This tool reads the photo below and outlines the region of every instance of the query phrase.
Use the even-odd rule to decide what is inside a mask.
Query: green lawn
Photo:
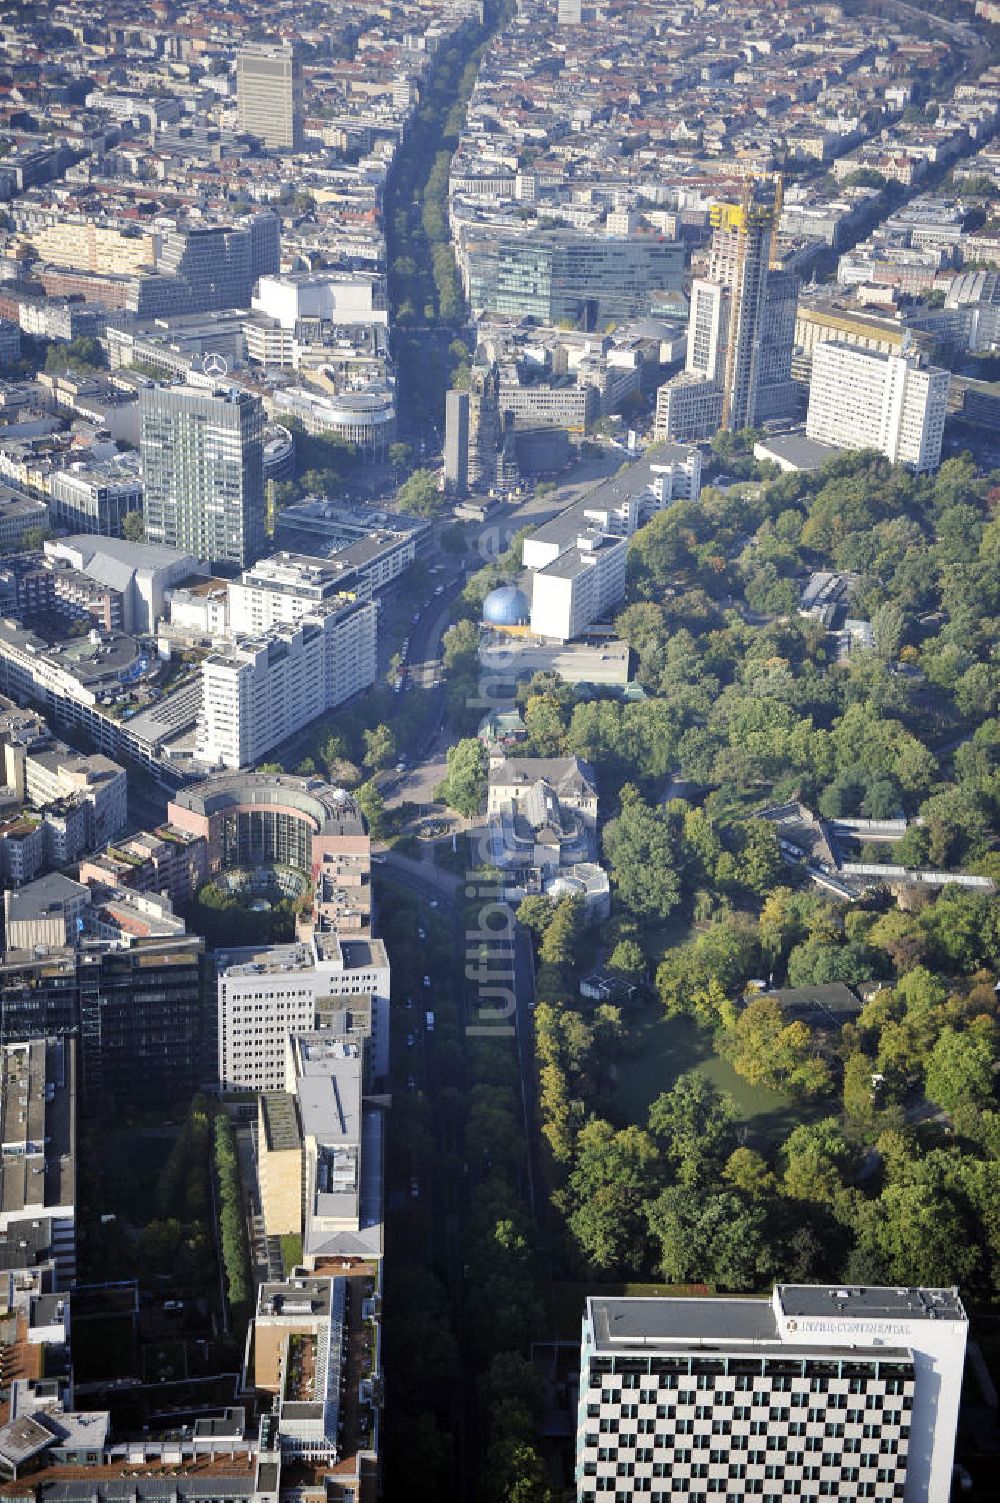
[[[302,1257],[302,1237],[298,1234],[286,1234],[281,1237],[282,1254],[286,1277],[290,1274],[293,1268],[301,1265]]]
[[[825,1106],[800,1103],[777,1091],[748,1085],[727,1062],[713,1053],[711,1035],[686,1017],[667,1018],[655,1007],[629,1031],[636,1042],[636,1053],[620,1060],[617,1066],[617,1098],[622,1111],[633,1121],[644,1125],[650,1104],[662,1092],[668,1092],[681,1074],[697,1069],[717,1087],[733,1097],[742,1119],[747,1125],[749,1143],[765,1150],[781,1140],[800,1122],[823,1113]]]

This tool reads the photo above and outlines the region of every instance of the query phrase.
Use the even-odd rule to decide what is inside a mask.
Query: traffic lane
[[[407,886],[431,899],[452,904],[457,900],[464,885],[464,878],[437,868],[429,862],[423,862],[394,851],[387,851],[383,856],[376,852],[376,864],[385,866],[388,875],[397,875],[406,878]]]
[[[435,790],[446,775],[447,765],[443,753],[423,759],[417,766],[399,775],[391,792],[383,795],[386,808],[393,808],[406,801],[426,806],[435,802]]]

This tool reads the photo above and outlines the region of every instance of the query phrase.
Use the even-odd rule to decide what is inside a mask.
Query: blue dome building
[[[524,592],[511,583],[495,589],[488,594],[483,603],[483,620],[485,624],[497,627],[509,627],[527,626],[530,620],[530,604]]]

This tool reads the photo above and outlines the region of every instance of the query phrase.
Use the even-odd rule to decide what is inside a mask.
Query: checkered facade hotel
[[[577,1503],[672,1503],[675,1499],[808,1500],[902,1499],[904,1503],[948,1503],[966,1335],[966,1318],[956,1291],[778,1286],[772,1299],[589,1299],[584,1320],[577,1447]]]

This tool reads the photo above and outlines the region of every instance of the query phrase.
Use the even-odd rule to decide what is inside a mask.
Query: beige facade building
[[[294,1097],[284,1092],[265,1092],[258,1097],[258,1159],[259,1183],[266,1235],[271,1236],[302,1235],[302,1139]]]
[[[110,275],[132,275],[143,269],[150,270],[155,266],[160,248],[160,235],[128,233],[113,226],[104,226],[72,218],[65,218],[25,233],[20,243],[33,249],[40,260],[51,265]]]

